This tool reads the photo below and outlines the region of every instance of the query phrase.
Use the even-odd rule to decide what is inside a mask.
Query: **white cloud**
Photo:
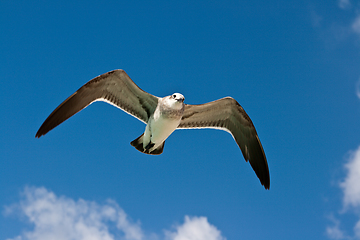
[[[121,239],[130,240],[160,239],[156,234],[144,234],[139,222],[134,222],[130,220],[125,212],[116,202],[109,200],[103,204],[99,204],[95,202],[87,201],[81,199],[76,201],[70,198],[57,196],[52,192],[44,188],[25,188],[21,202],[5,208],[5,212],[7,215],[19,212],[32,224],[33,228],[29,231],[25,231],[20,235],[8,240],[109,240]],[[209,223],[205,217],[195,217],[191,218],[186,215],[184,224],[176,227],[176,231],[173,232],[165,230],[165,237],[169,240],[225,240],[218,229]]]
[[[352,29],[355,33],[360,34],[360,15],[358,15],[353,22],[351,26]]]
[[[343,191],[344,195],[343,200],[345,208],[346,207],[351,206],[356,207],[360,207],[360,146],[356,151],[351,153],[350,156],[348,163],[346,163],[345,167],[347,171],[347,175],[344,181],[340,183],[340,186]]]
[[[323,20],[323,17],[318,14],[314,9],[311,9],[310,12],[310,16],[313,27],[317,28],[321,27],[321,24]]]
[[[332,226],[328,226],[326,229],[326,233],[329,238],[332,239],[337,239],[335,240],[344,239],[345,237],[343,232],[340,228],[340,221],[333,216],[332,214],[330,217],[329,215],[329,220],[333,223]]]
[[[338,6],[342,9],[347,9],[351,7],[351,4],[349,0],[339,0],[338,2]]]
[[[320,35],[319,35],[326,45],[331,48],[335,47],[340,44],[344,44],[346,41],[353,40],[352,37],[355,35],[360,38],[360,13],[359,8],[353,7],[351,0],[337,0],[338,7],[343,10],[347,10],[342,13],[348,20],[344,21],[340,21],[338,17],[334,18],[328,17],[324,17],[312,8],[310,8],[310,16],[313,27],[317,29]],[[358,38],[355,44],[358,45]]]
[[[182,225],[176,227],[176,232],[167,232],[166,234],[168,238],[168,239],[175,240],[225,240],[225,238],[221,236],[221,234],[219,230],[214,226],[208,223],[207,218],[205,217],[196,217],[190,218],[189,216],[185,216],[185,223]]]
[[[64,197],[57,197],[54,193],[49,191],[44,188],[26,188],[23,194],[24,199],[19,204],[9,207],[7,212],[17,209],[34,225],[34,229],[14,239],[43,240],[64,240],[68,239],[85,240],[111,240],[115,238],[110,232],[108,226],[112,224],[121,232],[125,239],[139,240],[143,239],[143,234],[139,223],[132,223],[127,217],[126,213],[113,201],[108,201],[105,205],[100,205],[94,202],[85,201],[81,199],[77,201]]]
[[[360,78],[359,80],[356,84],[356,94],[359,99],[360,99]]]
[[[331,239],[336,239],[336,240],[340,239],[344,239],[344,235],[342,231],[342,229],[341,231],[338,225],[332,225],[334,226],[329,226],[326,228],[326,232],[327,236]]]
[[[358,221],[354,224],[353,231],[353,236],[347,236],[346,231],[340,228],[341,221],[332,215],[328,219],[333,223],[326,228],[326,233],[329,238],[334,239],[360,239],[360,145],[357,150],[350,152],[349,157],[347,161],[344,166],[346,173],[344,180],[340,182],[339,186],[342,191],[343,195],[343,211],[341,209],[339,219],[347,213],[356,214]]]
[[[360,238],[360,219],[355,226],[354,229],[355,235],[359,240]]]

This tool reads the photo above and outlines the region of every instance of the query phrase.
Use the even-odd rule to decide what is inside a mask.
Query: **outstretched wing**
[[[226,97],[209,103],[198,105],[186,105],[182,119],[178,128],[212,128],[224,130],[232,134],[233,137],[240,148],[246,161],[249,161],[253,169],[260,180],[261,184],[268,190],[270,186],[270,179],[268,165],[264,151],[254,126],[251,120],[247,114],[237,101],[230,97]]]
[[[99,76],[89,81],[63,102],[53,111],[40,127],[35,137],[40,137],[48,132],[69,118],[95,101],[105,101],[121,109],[131,115],[146,123],[155,110],[158,102],[158,97],[152,95],[144,91],[137,86],[123,70],[114,70]]]

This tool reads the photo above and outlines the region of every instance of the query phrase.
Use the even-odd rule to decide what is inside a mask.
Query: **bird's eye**
[[[174,94],[171,96],[175,99],[176,98],[176,94]]]

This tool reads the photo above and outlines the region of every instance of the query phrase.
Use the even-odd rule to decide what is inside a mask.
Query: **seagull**
[[[197,105],[184,104],[185,97],[181,94],[177,93],[161,98],[148,93],[139,88],[131,79],[124,70],[119,69],[108,72],[97,77],[89,81],[59,105],[47,118],[36,133],[35,137],[39,138],[75,114],[88,106],[92,103],[98,101],[103,101],[115,106],[136,118],[145,123],[146,127],[144,133],[130,143],[141,152],[153,155],[158,155],[163,152],[165,140],[169,137],[171,133],[177,129],[182,129],[207,128],[223,130],[230,133],[240,148],[246,161],[249,161],[261,183],[266,189],[270,189],[270,178],[268,165],[264,151],[254,126],[250,118],[245,111],[237,101],[231,97],[227,97],[214,101],[203,104]]]

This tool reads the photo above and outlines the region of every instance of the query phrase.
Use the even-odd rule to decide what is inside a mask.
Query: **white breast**
[[[154,120],[150,122],[151,138],[151,142],[155,143],[156,145],[159,144],[159,145],[168,138],[168,137],[178,126],[180,122],[181,118],[180,119],[166,118],[159,117],[158,119],[154,119]]]
[[[155,149],[163,143],[169,136],[178,126],[181,120],[181,116],[178,118],[169,118],[162,116],[157,109],[154,113],[154,115],[150,118],[145,130],[143,144],[145,148],[150,141],[155,144],[152,148]]]

